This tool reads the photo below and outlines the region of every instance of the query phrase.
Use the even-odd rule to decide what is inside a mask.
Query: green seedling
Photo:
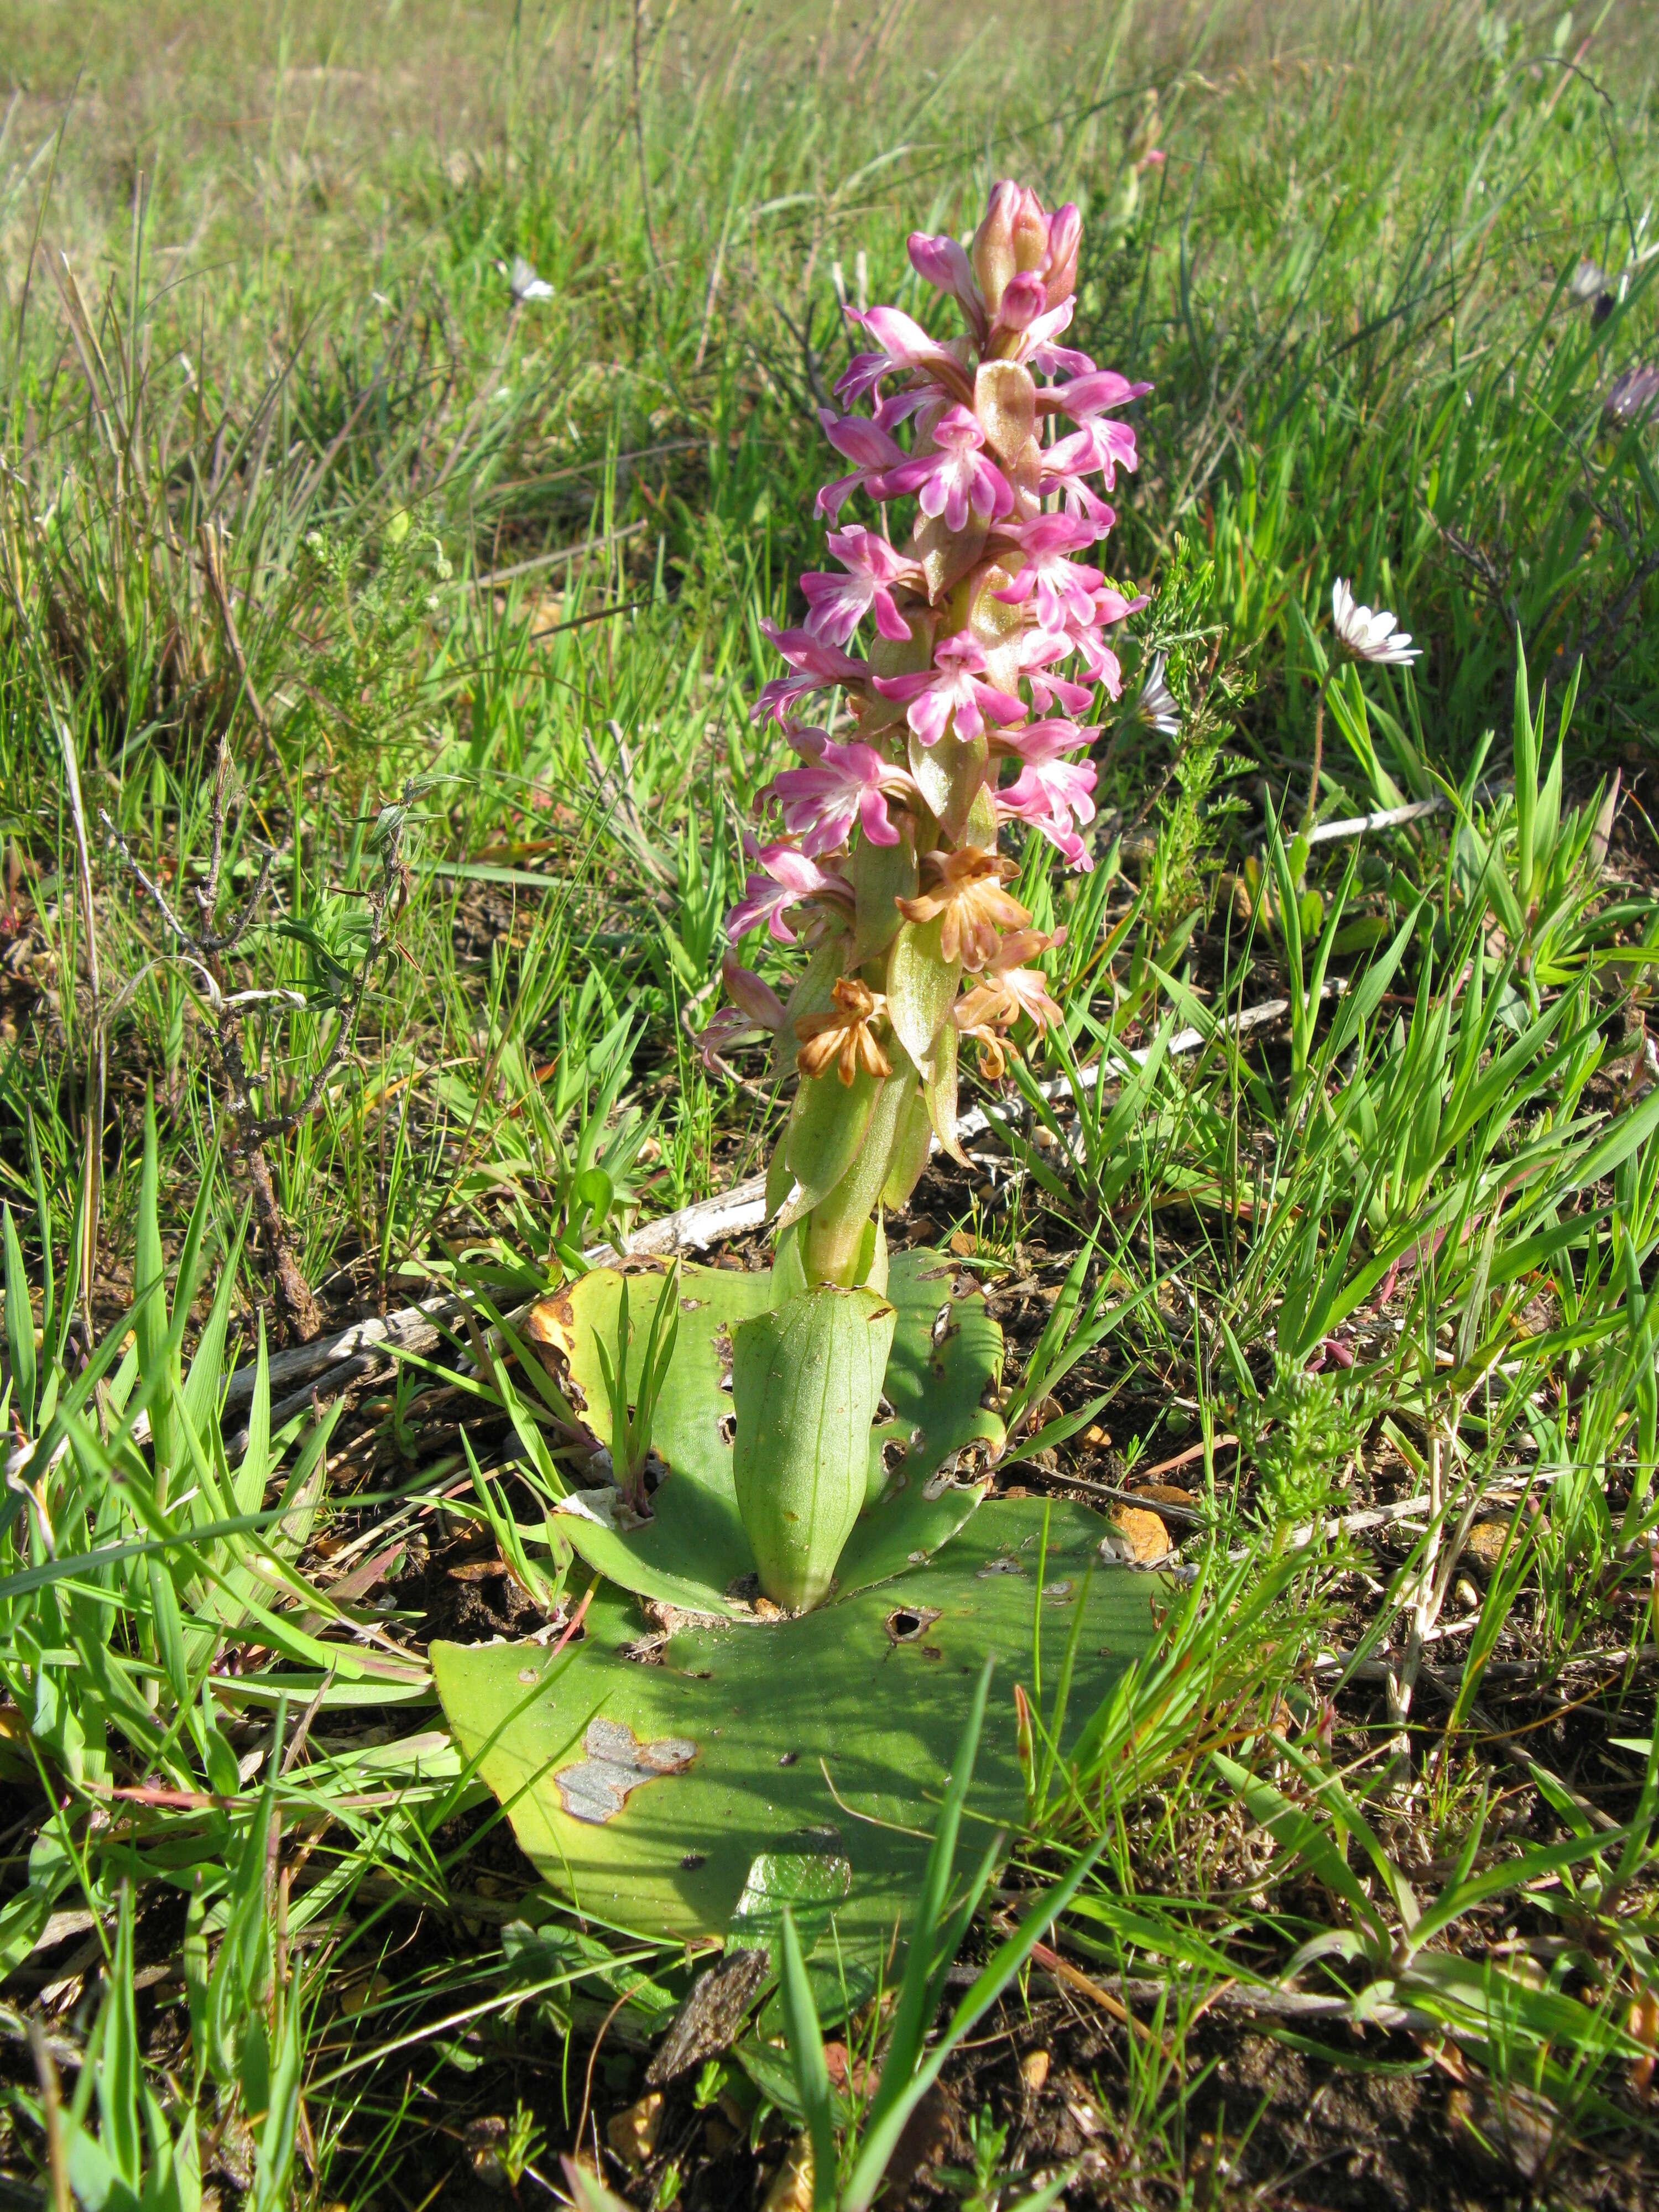
[[[630,1360],[633,1331],[629,1316],[629,1278],[621,1276],[616,1335],[609,1349],[600,1338],[593,1339],[611,1414],[610,1448],[617,1484],[630,1504],[636,1506],[643,1500],[645,1473],[651,1452],[657,1408],[670,1372],[679,1329],[680,1268],[678,1263],[667,1269],[658,1292],[641,1357]]]

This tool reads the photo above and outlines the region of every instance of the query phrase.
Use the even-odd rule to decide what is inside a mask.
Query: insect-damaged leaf
[[[627,1657],[641,1623],[622,1593],[604,1591],[588,1612],[586,1641],[556,1656],[537,1645],[433,1646],[435,1682],[459,1747],[507,1808],[517,1838],[543,1877],[599,1920],[681,1939],[726,1936],[760,1853],[817,1853],[850,1868],[850,1893],[835,1907],[835,1936],[845,1954],[869,1960],[883,1951],[914,1898],[947,1774],[986,1653],[1001,1658],[969,1802],[975,1823],[1017,1830],[1026,1801],[1017,1749],[1013,1684],[1031,1687],[1030,1656],[1045,1510],[1048,1516],[1042,1609],[1044,1640],[1066,1639],[1077,1605],[1086,1605],[1067,1708],[1080,1728],[1152,1638],[1152,1578],[1098,1563],[1102,1520],[1081,1506],[1030,1499],[987,1504],[941,1554],[893,1584],[776,1623],[678,1627],[650,1666]],[[687,1764],[631,1784],[613,1815],[597,1824],[568,1811],[561,1777],[590,1759],[590,1727],[600,1717],[641,1746],[696,1746]],[[891,1632],[896,1605],[923,1625],[915,1636]]]

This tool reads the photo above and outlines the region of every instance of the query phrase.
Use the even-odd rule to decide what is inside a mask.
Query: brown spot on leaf
[[[563,1809],[569,1817],[589,1824],[602,1825],[622,1813],[629,1793],[642,1784],[683,1771],[696,1758],[698,1747],[694,1741],[671,1738],[643,1742],[624,1724],[601,1717],[591,1722],[584,1740],[585,1758],[554,1774]]]

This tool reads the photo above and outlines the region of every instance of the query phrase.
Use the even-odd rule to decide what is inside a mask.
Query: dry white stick
[[[1443,1538],[1444,1510],[1443,1440],[1437,1425],[1431,1434],[1429,1453],[1429,1528],[1425,1553],[1413,1577],[1408,1599],[1411,1613],[1406,1650],[1401,1667],[1389,1674],[1386,1688],[1390,1717],[1395,1727],[1395,1752],[1400,1760],[1409,1760],[1410,1742],[1405,1729],[1410,1714],[1417,1677],[1423,1663],[1425,1638],[1437,1615],[1442,1585],[1437,1570]]]
[[[1309,847],[1327,842],[1361,836],[1376,830],[1396,827],[1444,810],[1449,803],[1442,794],[1432,798],[1382,810],[1356,817],[1348,817],[1321,823],[1304,834]]]
[[[426,1352],[434,1348],[441,1340],[438,1322],[459,1317],[465,1302],[447,1293],[383,1316],[372,1316],[355,1323],[334,1337],[274,1354],[267,1360],[270,1387],[300,1381],[376,1348]],[[251,1363],[235,1370],[227,1382],[226,1407],[244,1403],[252,1397],[256,1367]]]

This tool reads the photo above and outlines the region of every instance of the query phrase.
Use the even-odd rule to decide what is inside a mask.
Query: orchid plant
[[[1121,409],[1148,390],[1061,343],[1073,317],[1081,222],[1073,204],[1048,212],[1032,191],[1003,181],[968,248],[949,235],[909,238],[914,268],[960,310],[963,331],[941,340],[895,306],[847,310],[869,341],[835,387],[848,413],[821,413],[829,445],[848,465],[817,495],[834,566],[802,577],[807,616],[799,629],[763,624],[788,671],[763,686],[752,719],[780,726],[800,758],[761,794],[773,834],[748,844],[755,866],[727,922],[726,1006],[705,1033],[710,1053],[760,1030],[775,1035],[777,1073],[798,1069],[799,1087],[769,1177],[776,1231],[774,1311],[739,1330],[734,1377],[738,1498],[768,1595],[793,1607],[819,1601],[864,1496],[868,1429],[891,1331],[882,1209],[906,1203],[935,1139],[956,1158],[958,1049],[971,1037],[988,1075],[1002,1073],[1016,1024],[1060,1019],[1040,960],[1062,934],[1044,934],[1008,888],[1016,864],[998,849],[1003,823],[1030,824],[1075,869],[1093,865],[1083,832],[1094,813],[1090,708],[1098,686],[1116,699],[1122,678],[1109,634],[1146,600],[1127,597],[1088,556],[1115,520],[1103,493],[1138,457]],[[809,954],[786,1000],[736,957],[738,941],[758,927]],[[890,525],[896,502],[915,502],[908,538],[896,544]],[[855,497],[874,503],[878,525],[842,520]],[[805,715],[826,694],[839,703],[820,723]]]

